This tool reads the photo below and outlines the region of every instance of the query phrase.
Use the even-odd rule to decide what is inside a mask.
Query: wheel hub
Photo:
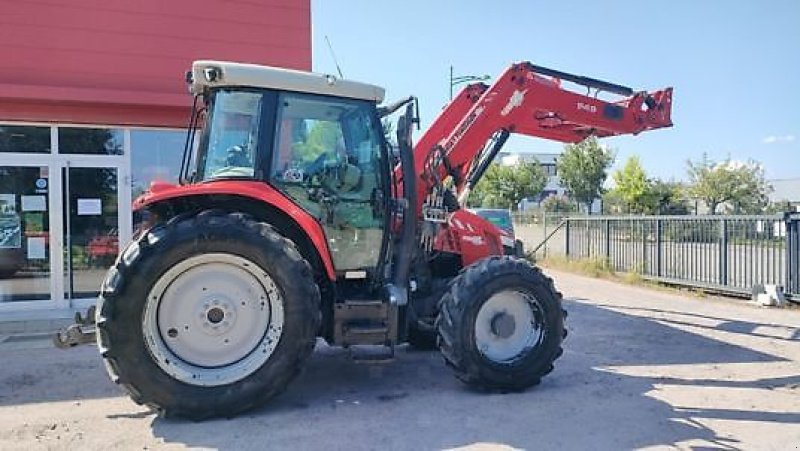
[[[221,322],[225,319],[225,312],[221,308],[215,307],[210,309],[206,314],[207,319],[210,324],[215,325]]]
[[[541,309],[538,302],[530,293],[513,290],[504,290],[493,295],[483,303],[477,314],[475,322],[475,342],[478,349],[487,359],[497,363],[510,363],[526,355],[529,350],[537,345],[544,338],[544,327]]]
[[[197,385],[216,385],[233,382],[247,376],[261,366],[275,349],[282,333],[283,321],[283,309],[281,295],[271,277],[251,261],[231,254],[203,254],[183,261],[166,272],[156,283],[149,294],[143,324],[146,342],[160,367],[180,380]]]
[[[216,299],[208,301],[200,299],[197,303],[195,324],[198,330],[205,334],[216,336],[229,332],[235,325],[237,314],[237,303]]]
[[[493,334],[501,338],[508,338],[512,336],[516,327],[514,317],[506,312],[502,312],[494,316],[491,321],[491,330]]]

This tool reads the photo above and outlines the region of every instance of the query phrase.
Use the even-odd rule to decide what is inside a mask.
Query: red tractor
[[[323,75],[261,66],[198,60],[187,75],[194,106],[179,185],[156,184],[133,204],[137,214],[147,218],[133,241],[122,251],[104,281],[96,310],[97,343],[110,375],[137,402],[155,407],[163,414],[199,419],[231,416],[260,405],[285,389],[311,354],[318,336],[337,346],[378,345],[392,353],[395,345],[407,342],[418,348],[438,348],[459,380],[484,390],[517,391],[534,385],[552,371],[566,333],[561,298],[551,279],[522,257],[520,246],[505,232],[464,208],[466,198],[512,132],[574,144],[586,138],[638,133],[671,125],[671,88],[651,93],[522,63],[513,65],[490,86],[480,83],[468,86],[446,107],[414,147],[411,141],[412,124],[418,124],[414,97],[383,107],[383,88]],[[400,109],[396,146],[388,143],[381,120]],[[586,95],[562,87],[562,82],[582,85]],[[616,101],[599,100],[597,91],[618,97]]]

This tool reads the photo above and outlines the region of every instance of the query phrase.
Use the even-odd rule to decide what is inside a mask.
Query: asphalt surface
[[[554,372],[537,387],[521,394],[491,395],[471,392],[454,379],[436,352],[416,352],[401,346],[394,361],[382,364],[354,363],[346,351],[319,345],[303,373],[284,394],[264,408],[235,419],[199,423],[164,419],[133,403],[109,381],[93,345],[60,352],[41,339],[8,339],[0,345],[0,449],[159,449],[163,448],[360,450],[365,449],[620,449],[643,448],[800,450],[800,310],[758,308],[738,301],[693,298],[550,271],[568,300],[570,337]]]

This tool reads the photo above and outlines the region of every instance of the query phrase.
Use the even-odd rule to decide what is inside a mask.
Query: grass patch
[[[535,262],[541,266],[554,268],[589,276],[597,278],[614,278],[616,274],[606,259],[595,258],[573,259],[568,259],[562,256],[552,256]]]

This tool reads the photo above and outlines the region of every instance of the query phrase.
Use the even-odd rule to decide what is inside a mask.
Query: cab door
[[[278,100],[277,129],[270,173],[271,183],[319,221],[324,229],[329,250],[337,272],[368,271],[378,266],[384,247],[385,206],[384,202],[386,157],[380,125],[375,118],[375,105],[370,102],[303,94],[282,93]]]

